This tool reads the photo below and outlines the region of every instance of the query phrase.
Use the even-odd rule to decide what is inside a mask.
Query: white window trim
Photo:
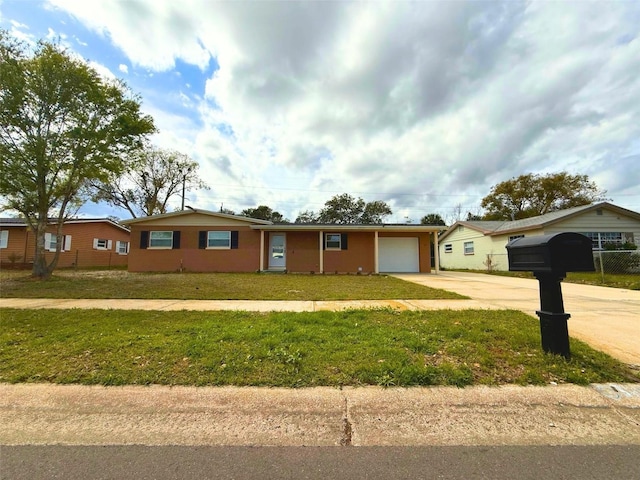
[[[474,242],[472,241],[466,241],[468,242],[464,242],[463,246],[464,250],[464,255],[474,255],[475,253],[475,249]],[[469,252],[467,246],[469,245],[471,247]]]
[[[97,250],[111,250],[113,245],[111,240],[106,239],[94,238],[93,241],[93,248]],[[104,246],[101,245],[102,242]]]
[[[45,235],[44,242],[45,240],[44,249],[47,251],[51,252],[55,252],[56,250],[57,243],[57,239],[56,235],[49,233],[45,233]],[[54,238],[56,238],[56,243],[52,249],[51,245]]]
[[[116,253],[119,255],[128,255],[130,246],[129,242],[121,241],[116,241]],[[123,253],[120,249],[123,245],[125,246],[124,251]]]
[[[4,249],[8,248],[8,243],[9,231],[7,230],[4,230],[0,231],[0,249]]]
[[[231,231],[215,230],[213,231],[208,231],[207,234],[207,242],[206,249],[209,250],[230,250],[232,241],[231,238]],[[228,234],[228,246],[210,246],[209,243],[210,240],[209,235],[212,233],[224,233]]]
[[[453,244],[445,244],[444,247],[444,252],[447,253],[453,253]]]
[[[341,250],[342,248],[342,235],[338,233],[325,233],[325,250]],[[331,247],[328,245],[329,241],[329,236],[337,236],[338,238],[338,246],[331,246]]]
[[[592,249],[597,251],[598,250],[603,250],[605,244],[617,244],[621,245],[624,244],[626,239],[625,232],[586,232],[582,234],[591,239],[592,243]],[[606,237],[612,236],[615,235],[620,238],[612,240]]]
[[[164,250],[168,250],[173,249],[173,231],[150,231],[149,234],[149,242],[148,249]],[[153,236],[154,233],[171,233],[171,244],[168,246],[152,246]]]
[[[45,233],[45,250],[51,252],[55,252],[57,245],[57,235],[50,233]],[[71,243],[72,235],[62,235],[62,246],[60,252],[71,251]],[[56,242],[53,248],[51,248],[51,243],[54,238]]]

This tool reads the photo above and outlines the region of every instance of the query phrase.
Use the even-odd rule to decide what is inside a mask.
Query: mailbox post
[[[570,314],[565,313],[561,288],[561,283],[567,272],[595,271],[593,260],[591,240],[584,235],[568,232],[553,234],[519,238],[509,242],[506,247],[508,255],[510,271],[531,271],[539,281],[540,295],[540,310],[536,311],[540,321],[542,347],[545,352],[561,355],[568,359],[570,358],[570,351],[567,320],[570,318]]]

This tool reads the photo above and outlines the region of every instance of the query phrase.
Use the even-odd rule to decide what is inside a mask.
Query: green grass
[[[103,310],[25,310],[1,309],[2,329],[0,333],[0,382],[41,382],[119,385],[126,384],[282,386],[293,387],[359,385],[405,386],[419,385],[528,384],[640,381],[640,375],[603,353],[595,351],[582,342],[571,340],[572,360],[541,352],[538,320],[517,311],[396,311],[391,309],[304,313],[107,311]]]
[[[633,290],[640,290],[640,274],[617,274],[605,273],[604,278],[600,272],[569,272],[563,282],[618,288],[623,288]],[[485,270],[457,270],[460,271],[465,271],[473,273],[477,273],[524,278],[529,278],[534,279],[533,273],[529,272],[521,272],[497,271],[488,272]]]
[[[603,278],[601,273],[597,272],[593,273],[585,272],[573,272],[568,274],[565,281],[573,283],[587,284],[601,286],[605,286],[617,288],[624,288],[632,290],[640,290],[640,274],[619,274],[605,273]]]
[[[384,275],[361,276],[357,275],[346,275],[240,274],[225,273],[221,274],[176,273],[158,274],[129,273],[125,271],[102,271],[58,272],[47,281],[32,279],[27,273],[4,271],[0,273],[1,286],[0,297],[95,299],[200,299],[223,300],[355,300],[394,299],[456,299],[467,298],[452,292],[430,288]]]

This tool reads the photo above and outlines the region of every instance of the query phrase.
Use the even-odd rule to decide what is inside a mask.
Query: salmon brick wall
[[[116,242],[129,242],[130,233],[107,222],[66,223],[63,228],[63,235],[71,237],[70,249],[60,252],[57,267],[61,268],[76,267],[82,268],[87,267],[127,266],[128,256],[119,254],[116,250]],[[35,235],[26,227],[5,228],[9,231],[8,244],[6,249],[0,249],[0,260],[4,265],[11,264],[9,258],[12,254],[20,258],[14,263],[32,264],[35,257]],[[111,240],[111,248],[102,250],[94,248],[94,238]],[[46,251],[45,257],[49,263],[56,253]],[[50,226],[46,231],[54,236],[57,232],[56,226]]]
[[[132,229],[131,255],[129,261],[128,270],[132,272],[172,271],[215,272],[255,272],[259,267],[260,232],[252,230],[248,227],[239,226],[227,227],[179,226],[153,227],[140,227],[134,225]],[[199,249],[199,231],[238,231],[238,249]],[[141,231],[180,231],[180,248],[168,249],[141,248]]]

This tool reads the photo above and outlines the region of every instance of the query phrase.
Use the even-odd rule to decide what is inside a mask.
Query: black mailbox
[[[591,240],[587,237],[578,233],[564,232],[553,234],[518,238],[508,243],[506,247],[507,251],[510,271],[522,271],[556,273],[577,272],[588,272],[595,271],[593,257]]]
[[[569,232],[519,238],[508,243],[506,247],[508,255],[510,271],[531,271],[539,281],[540,299],[540,310],[536,311],[540,321],[542,345],[544,351],[561,355],[568,359],[570,354],[567,320],[571,317],[564,310],[561,286],[561,282],[568,272],[588,272],[595,271],[592,250],[592,241],[587,237],[580,234]]]

